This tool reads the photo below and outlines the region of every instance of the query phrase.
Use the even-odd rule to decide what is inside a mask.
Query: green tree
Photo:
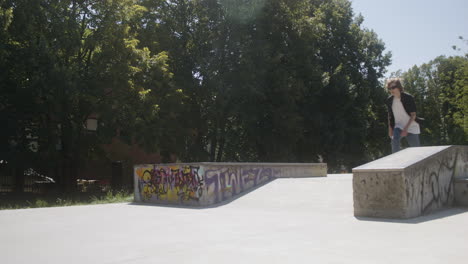
[[[143,39],[152,50],[168,50],[170,70],[174,73],[173,83],[187,95],[184,101],[188,111],[182,119],[187,130],[196,132],[186,138],[186,146],[182,156],[187,160],[239,161],[316,161],[321,155],[326,161],[349,166],[382,154],[382,137],[378,137],[384,113],[383,103],[385,96],[378,79],[382,77],[386,66],[390,63],[390,54],[383,54],[384,46],[375,33],[361,27],[362,17],[354,17],[349,1],[308,1],[304,0],[286,1],[279,0],[265,1],[196,1],[179,0],[175,1],[146,1],[145,6],[150,10]],[[150,44],[153,36],[163,36],[156,46]]]
[[[113,136],[118,136],[130,143],[139,143],[151,150],[157,149],[159,142],[152,141],[153,136],[144,129],[138,130],[144,123],[152,123],[159,118],[162,97],[168,97],[177,101],[180,95],[170,84],[172,74],[168,71],[167,56],[164,52],[153,54],[149,49],[139,46],[138,33],[143,25],[142,17],[148,11],[135,0],[107,1],[33,1],[2,1],[2,21],[7,21],[3,27],[1,45],[6,48],[2,55],[2,64],[6,70],[1,76],[2,120],[9,125],[1,145],[6,157],[17,166],[39,166],[55,175],[65,190],[73,188],[77,172],[83,161],[97,154],[100,143],[108,142]],[[96,135],[87,133],[83,123],[92,114],[99,114],[100,126]]]
[[[187,161],[291,161],[312,162],[322,158],[335,170],[341,165],[351,167],[385,153],[385,93],[379,80],[390,62],[390,54],[384,54],[384,45],[374,32],[362,27],[363,17],[354,15],[349,0],[299,0],[166,0],[74,1],[42,0],[30,5],[24,0],[2,0],[0,37],[1,43],[0,62],[8,70],[2,73],[1,116],[11,127],[1,140],[2,148],[21,156],[33,155],[26,160],[50,160],[61,160],[63,168],[77,167],[83,161],[99,154],[99,144],[118,136],[130,144],[139,144],[149,151],[159,151],[165,155],[175,154]],[[100,125],[96,134],[87,134],[82,125],[90,114],[99,114]],[[31,151],[29,145],[34,140],[39,142],[37,152]],[[73,182],[73,176],[61,180]],[[60,172],[67,176],[73,172]],[[454,120],[461,120],[454,113]]]
[[[415,66],[402,74],[405,86],[408,91],[415,96],[418,109],[418,115],[426,119],[423,124],[422,139],[423,144],[430,145],[463,144],[467,143],[466,115],[467,117],[466,96],[468,87],[467,82],[467,72],[468,58],[459,56],[449,58],[442,56],[420,66]]]

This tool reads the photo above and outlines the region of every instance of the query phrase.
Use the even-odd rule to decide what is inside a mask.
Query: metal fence
[[[0,162],[0,193],[24,192],[25,193],[46,193],[58,188],[56,180],[51,177],[42,174],[32,168],[26,169],[19,173],[15,172],[15,168],[8,163]],[[121,162],[113,162],[110,170],[106,171],[98,176],[101,176],[97,179],[86,175],[79,175],[76,183],[77,191],[82,192],[105,192],[111,189],[120,190],[123,185],[130,190],[133,188],[127,182],[123,183],[123,170]],[[21,189],[21,184],[23,187],[21,191],[17,189]]]
[[[14,191],[15,183],[15,179],[13,174],[13,170],[5,163],[2,160],[0,163],[0,192],[12,192]]]
[[[41,174],[31,168],[22,171],[22,175],[21,179],[16,179],[14,168],[7,163],[2,162],[0,165],[0,193],[8,193],[17,191],[18,184],[22,185],[23,189],[22,192],[29,193],[45,193],[51,186],[55,184],[55,181],[51,178]],[[23,181],[22,184],[18,181]]]

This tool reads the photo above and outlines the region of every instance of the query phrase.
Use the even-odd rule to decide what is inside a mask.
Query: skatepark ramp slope
[[[168,205],[178,205],[200,207],[213,205],[228,201],[277,178],[310,177],[327,177],[327,165],[323,163],[215,163],[203,162],[201,163],[148,164],[134,166],[134,190],[135,202]]]

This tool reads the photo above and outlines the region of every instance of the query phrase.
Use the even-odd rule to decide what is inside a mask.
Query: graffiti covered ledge
[[[441,209],[451,207],[455,197],[460,197],[454,195],[454,183],[468,176],[468,146],[428,146],[408,148],[353,169],[353,191],[354,215],[358,217],[373,217],[406,219],[428,214]]]
[[[277,178],[298,177],[327,177],[327,165],[323,163],[215,163],[203,162],[201,163],[148,164],[134,166],[134,188],[135,202],[152,203],[156,204],[193,206],[197,207],[217,204],[231,199]]]

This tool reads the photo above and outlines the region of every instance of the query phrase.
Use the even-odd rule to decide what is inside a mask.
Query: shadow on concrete
[[[415,218],[407,219],[393,219],[383,218],[361,217],[354,217],[357,219],[362,221],[383,222],[403,224],[418,224],[434,220],[441,219],[457,215],[459,214],[468,213],[468,207],[451,207],[453,208],[444,209],[433,212],[427,215],[420,216]]]
[[[191,205],[177,204],[160,203],[150,202],[147,203],[143,202],[132,202],[127,205],[140,206],[152,206],[170,208],[194,209],[197,210],[204,209],[208,209],[220,207],[228,204],[264,186],[276,180],[278,178],[273,178],[273,179],[258,185],[246,191],[240,193],[221,202],[206,206]]]

